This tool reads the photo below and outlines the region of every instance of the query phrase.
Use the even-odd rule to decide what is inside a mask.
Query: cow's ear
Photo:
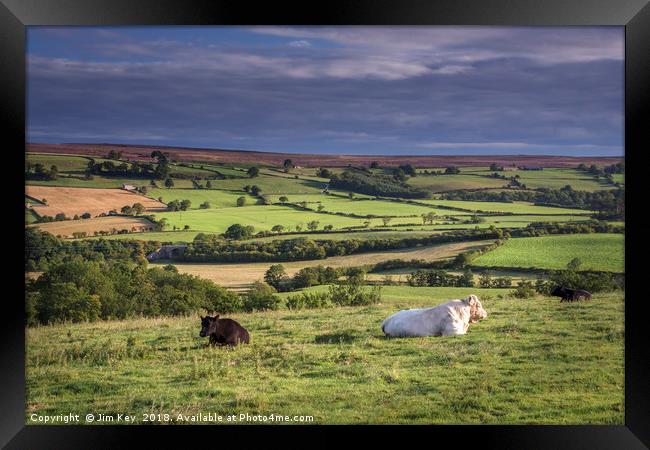
[[[219,314],[216,314],[213,319],[216,320],[219,318]]]

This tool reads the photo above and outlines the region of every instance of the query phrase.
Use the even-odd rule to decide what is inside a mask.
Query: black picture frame
[[[647,309],[642,287],[644,265],[633,263],[647,241],[640,230],[642,223],[634,218],[644,201],[640,198],[644,151],[648,151],[646,117],[650,116],[650,7],[647,0],[582,0],[570,2],[559,0],[475,0],[413,1],[363,0],[290,3],[212,0],[202,1],[158,0],[0,0],[0,65],[1,119],[6,128],[3,159],[9,163],[4,186],[19,186],[24,180],[18,167],[25,162],[17,149],[25,146],[25,27],[36,25],[297,25],[508,25],[527,26],[616,25],[625,27],[625,152],[628,219],[626,223],[625,388],[625,426],[464,426],[368,427],[373,438],[383,440],[389,432],[400,431],[417,432],[417,438],[442,443],[443,439],[484,448],[623,449],[647,448],[650,444],[650,353],[648,344]],[[308,445],[307,441],[336,442],[331,430],[338,427],[254,427],[222,428],[204,427],[37,426],[24,424],[25,413],[24,292],[22,267],[9,261],[4,270],[5,283],[16,290],[10,295],[5,288],[2,325],[1,395],[0,444],[13,449],[58,448],[111,448],[128,446],[134,434],[144,435],[150,448],[154,442],[168,442],[172,435],[191,436],[195,442],[186,441],[186,445],[206,445],[202,438],[248,440],[261,431],[285,431],[284,437]],[[16,190],[16,195],[9,200],[12,220],[7,236],[23,236],[24,196]],[[15,242],[16,254],[20,254],[21,240],[6,238]]]

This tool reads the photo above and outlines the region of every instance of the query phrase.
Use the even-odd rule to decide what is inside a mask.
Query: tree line
[[[368,195],[403,198],[427,198],[431,195],[427,192],[406,184],[404,179],[397,178],[393,176],[368,173],[364,171],[348,168],[340,174],[332,174],[330,179],[329,188],[356,192]]]

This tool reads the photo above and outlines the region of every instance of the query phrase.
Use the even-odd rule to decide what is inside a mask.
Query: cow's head
[[[205,316],[207,317],[201,317],[201,326],[200,337],[205,337],[209,335],[214,332],[215,325],[219,315],[214,316],[216,317]]]
[[[487,312],[483,309],[482,305],[477,296],[472,294],[470,295],[464,300],[470,308],[470,318],[469,322],[472,323],[478,322],[478,321],[487,317]]]
[[[565,290],[563,287],[557,286],[556,286],[551,293],[552,296],[563,296],[565,292]]]

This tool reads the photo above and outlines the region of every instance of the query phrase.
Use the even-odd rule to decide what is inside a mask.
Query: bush
[[[244,295],[242,307],[244,311],[267,310],[275,310],[279,309],[280,299],[276,294],[277,291],[271,286],[262,282],[255,282],[250,290]]]
[[[363,289],[361,282],[357,277],[351,277],[347,280],[339,283],[330,287],[328,293],[332,303],[339,306],[357,306],[374,304],[379,302],[381,297],[381,287],[377,286],[369,289]]]
[[[523,299],[534,297],[536,293],[535,289],[532,282],[527,280],[523,280],[518,283],[516,290],[511,291],[511,295],[516,298]]]
[[[325,307],[330,305],[330,298],[328,294],[324,292],[322,293],[304,293],[288,297],[286,303],[287,308],[291,310],[298,310],[303,308],[307,308],[309,309]]]

